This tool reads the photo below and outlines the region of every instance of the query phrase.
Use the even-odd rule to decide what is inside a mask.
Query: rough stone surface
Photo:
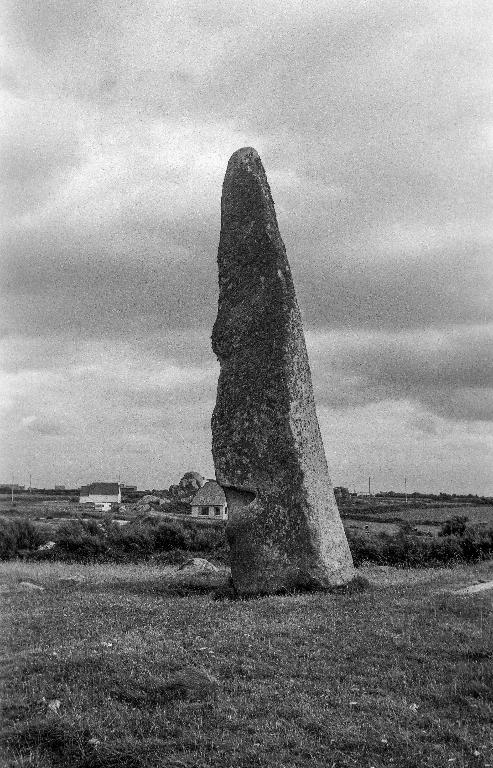
[[[43,591],[46,589],[40,585],[27,581],[23,581],[18,583],[18,588],[23,591]]]
[[[221,231],[218,255],[219,279],[219,306],[211,343],[221,365],[215,410],[212,417],[213,453],[217,481],[225,489],[229,512],[227,535],[231,550],[231,566],[234,588],[239,595],[267,594],[298,589],[323,589],[345,584],[356,574],[332,489],[316,413],[302,323],[285,248],[279,232],[272,198],[262,162],[254,148],[243,148],[231,156],[224,181],[221,205]]]
[[[191,493],[195,492],[204,485],[205,481],[204,477],[198,473],[193,471],[191,471],[184,474],[184,476],[180,479],[179,483],[179,487],[183,489],[186,492]]]
[[[217,572],[219,569],[215,565],[211,563],[207,560],[202,558],[191,558],[184,563],[179,567],[179,571],[183,572],[192,573],[203,572],[208,571]]]

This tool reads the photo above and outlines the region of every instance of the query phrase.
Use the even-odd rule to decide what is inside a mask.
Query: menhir
[[[355,577],[351,555],[334,497],[316,413],[309,365],[300,313],[284,245],[280,235],[272,197],[260,157],[253,148],[243,148],[234,153],[229,161],[223,185],[221,205],[221,230],[218,254],[219,280],[219,306],[211,343],[220,363],[217,398],[212,420],[212,448],[217,481],[226,491],[229,513],[227,536],[231,551],[232,581],[238,595],[266,594],[306,589],[325,589],[346,584]]]

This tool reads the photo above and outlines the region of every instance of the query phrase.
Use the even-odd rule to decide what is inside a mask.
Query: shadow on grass
[[[231,577],[225,582],[215,589],[214,594],[214,600],[247,600],[265,597],[277,596],[281,597],[320,593],[324,594],[345,595],[357,594],[373,588],[369,580],[365,577],[358,574],[352,580],[345,584],[326,588],[321,588],[317,585],[313,586],[299,587],[295,589],[284,588],[272,593],[265,592],[253,593],[249,595],[241,595],[236,591]]]
[[[173,596],[182,597],[212,593],[226,586],[228,582],[228,576],[223,574],[214,575],[209,574],[193,576],[170,578],[158,578],[150,580],[137,581],[133,580],[119,580],[112,583],[104,582],[105,583],[88,584],[84,586],[84,591],[96,593],[101,592],[107,593],[112,592],[129,594]]]
[[[1,734],[2,744],[23,761],[15,764],[66,766],[72,768],[109,768],[113,766],[139,768],[156,764],[156,760],[166,749],[178,747],[183,734],[181,724],[170,724],[163,721],[162,709],[178,707],[181,702],[187,702],[190,707],[212,707],[219,691],[219,682],[201,667],[177,664],[175,669],[168,668],[166,676],[149,675],[143,667],[135,669],[134,658],[120,655],[115,658],[84,658],[52,662],[43,668],[48,696],[67,688],[75,692],[81,700],[90,702],[95,692],[117,711],[122,712],[122,707],[128,707],[127,712],[147,711],[149,716],[159,719],[160,739],[142,737],[136,740],[122,734],[113,736],[107,741],[96,738],[88,727],[74,719],[70,709],[61,712],[39,711],[40,703],[36,705],[37,712],[30,709],[30,719],[19,722],[18,717],[29,713],[12,705],[4,711],[4,722]],[[34,664],[29,671],[35,671]]]
[[[31,756],[33,752],[41,756],[49,756],[53,765],[78,766],[82,765],[81,761],[91,748],[89,742],[91,735],[88,729],[82,727],[78,727],[73,723],[68,724],[57,718],[44,719],[39,717],[22,724],[3,729],[2,738],[3,744],[22,756]]]
[[[18,755],[26,758],[26,765],[48,765],[63,768],[136,768],[149,768],[167,745],[167,741],[159,739],[144,739],[139,742],[115,740],[104,744],[92,738],[88,728],[79,727],[72,722],[65,722],[61,719],[47,721],[43,720],[33,720],[27,725],[12,729],[4,738],[5,745],[9,745]]]

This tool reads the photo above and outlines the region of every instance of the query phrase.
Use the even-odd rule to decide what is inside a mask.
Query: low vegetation
[[[437,537],[424,537],[413,530],[412,526],[402,526],[397,534],[393,535],[383,532],[375,534],[366,532],[348,531],[348,539],[356,566],[367,561],[379,564],[406,567],[422,567],[479,561],[493,558],[493,527],[479,526],[466,526],[461,534],[447,533]]]
[[[152,517],[134,521],[124,526],[108,520],[74,520],[62,523],[56,528],[48,531],[26,520],[0,518],[0,559],[7,559],[18,556],[40,560],[58,560],[72,562],[138,561],[153,558],[160,558],[172,562],[186,557],[186,553],[199,553],[212,554],[221,561],[226,555],[226,546],[224,532],[224,523],[201,523],[190,519],[177,520]]]
[[[0,518],[0,559],[7,559],[18,556],[28,558],[77,562],[111,561],[126,562],[154,559],[164,562],[179,562],[192,552],[227,564],[228,558],[224,523],[200,522],[186,517],[180,520],[149,517],[132,521],[123,526],[107,520],[75,520],[61,523],[49,531],[26,520]],[[455,517],[443,523],[437,537],[424,535],[409,523],[401,524],[397,532],[393,534],[347,528],[347,536],[356,566],[366,562],[407,567],[423,567],[431,565],[472,562],[493,558],[493,525],[482,524],[470,525],[465,517]],[[52,543],[48,548],[42,548],[49,538]]]

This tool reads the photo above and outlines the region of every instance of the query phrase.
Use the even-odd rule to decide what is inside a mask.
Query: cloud
[[[56,436],[63,435],[65,431],[64,427],[55,419],[47,417],[27,416],[22,419],[21,422],[22,427],[37,435],[44,436]]]
[[[453,421],[493,421],[493,327],[450,328],[446,333],[440,330],[346,334],[310,334],[308,338],[316,389],[319,401],[333,407],[344,408],[391,400],[415,402],[427,411]]]
[[[12,59],[22,51],[33,71],[13,100],[17,114],[3,145],[11,168],[6,180],[12,220],[5,233],[4,285],[8,292],[5,319],[8,334],[43,327],[47,334],[67,327],[87,337],[103,334],[148,332],[158,327],[211,327],[216,299],[215,253],[218,239],[220,185],[229,154],[241,144],[255,144],[262,154],[270,178],[304,316],[309,327],[398,328],[478,322],[491,317],[491,221],[487,204],[491,159],[485,150],[489,110],[485,36],[486,4],[467,10],[452,2],[418,3],[411,9],[394,2],[347,5],[256,3],[243,8],[216,1],[204,12],[194,3],[80,3],[70,14],[52,3],[8,3],[7,40]]]
[[[74,117],[67,109],[52,101],[53,111],[47,110],[47,104],[37,101],[28,101],[3,93],[2,100],[3,121],[0,131],[0,160],[2,167],[1,185],[3,202],[3,214],[7,222],[11,216],[17,217],[40,205],[57,193],[57,188],[64,185],[81,162],[82,153]]]
[[[432,416],[434,428],[430,431],[417,427],[415,420],[430,416],[421,412],[420,407],[407,401],[381,401],[344,410],[319,407],[318,412],[330,470],[334,484],[347,486],[366,493],[370,475],[374,491],[394,489],[404,490],[404,477],[407,476],[408,491],[425,489],[430,492],[456,492],[459,486],[463,493],[476,493],[480,489],[488,489],[493,441],[490,425],[480,422],[453,422]]]

